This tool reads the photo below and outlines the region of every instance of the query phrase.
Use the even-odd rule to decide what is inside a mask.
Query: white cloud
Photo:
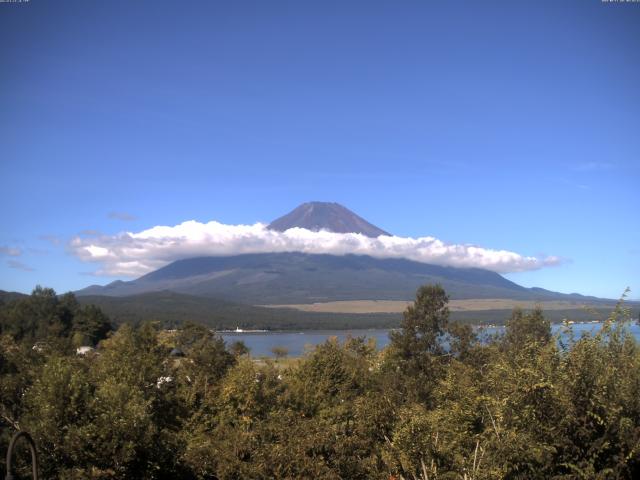
[[[501,273],[506,273],[533,270],[561,263],[558,257],[535,258],[509,251],[488,249],[473,245],[447,244],[433,237],[422,237],[416,238],[389,236],[374,238],[352,233],[344,234],[325,231],[315,232],[300,228],[295,228],[282,232],[267,229],[265,224],[258,223],[251,225],[227,225],[213,221],[206,223],[187,221],[175,226],[157,226],[137,233],[125,232],[112,236],[102,236],[89,238],[75,237],[70,244],[71,251],[83,261],[100,263],[101,267],[95,273],[99,275],[124,276],[135,277],[157,269],[175,260],[200,256],[226,256],[247,253],[286,252],[292,251],[319,254],[358,254],[384,258],[405,258],[422,262],[446,266],[483,268]]]

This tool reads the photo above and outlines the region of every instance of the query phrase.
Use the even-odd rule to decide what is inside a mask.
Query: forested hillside
[[[391,328],[398,327],[401,315],[396,313],[380,314],[361,314],[313,313],[284,308],[266,308],[209,298],[164,291],[121,297],[99,296],[78,296],[79,303],[97,305],[113,319],[115,323],[132,323],[136,324],[146,321],[158,321],[167,328],[172,328],[188,321],[193,321],[217,330],[241,328],[248,329],[288,330],[295,329],[338,329],[361,328]]]
[[[513,312],[504,335],[479,344],[470,327],[449,321],[448,297],[439,285],[419,288],[414,304],[404,312],[401,328],[392,334],[390,346],[380,351],[359,337],[340,343],[329,340],[298,360],[286,362],[255,361],[241,345],[228,345],[204,327],[189,323],[170,333],[150,323],[110,330],[109,320],[95,307],[79,306],[71,296],[57,298],[51,290],[39,289],[31,296],[0,308],[0,450],[4,453],[10,434],[18,428],[30,431],[39,446],[43,479],[291,479],[457,479],[638,478],[640,474],[640,349],[625,327],[630,318],[622,303],[612,312],[598,335],[560,342],[550,334],[550,323],[541,310]],[[76,355],[73,346],[85,342],[98,343],[95,353]],[[25,474],[27,456],[23,450],[19,470]]]
[[[342,330],[399,327],[402,313],[344,313],[311,312],[287,308],[266,308],[212,298],[200,297],[167,291],[161,291],[121,297],[95,295],[75,296],[64,293],[63,298],[72,298],[81,305],[93,305],[98,307],[107,315],[115,326],[125,323],[136,325],[147,321],[158,322],[162,328],[174,328],[186,322],[195,322],[216,330],[234,329],[238,327],[245,329],[291,330]],[[587,309],[577,301],[575,306],[568,305],[564,308],[553,308],[545,312],[546,317],[555,323],[568,319],[576,321],[590,321],[607,316],[612,307],[603,303],[589,305]],[[449,317],[455,321],[474,325],[487,324],[503,325],[511,315],[511,309],[452,311]],[[11,322],[10,317],[19,311],[9,306],[17,300],[25,300],[27,295],[0,291],[0,306],[6,304],[5,311],[4,322]],[[635,318],[640,311],[640,303],[628,302]]]

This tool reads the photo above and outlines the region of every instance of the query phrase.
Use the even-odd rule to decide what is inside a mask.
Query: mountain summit
[[[278,231],[285,231],[291,228],[298,227],[314,231],[325,230],[337,233],[359,233],[369,237],[376,237],[390,234],[373,225],[345,207],[337,203],[321,202],[308,202],[299,206],[289,213],[273,221],[267,228]]]

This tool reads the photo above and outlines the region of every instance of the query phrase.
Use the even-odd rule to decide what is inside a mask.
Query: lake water
[[[308,350],[332,337],[336,337],[342,342],[349,337],[359,337],[374,338],[379,349],[389,344],[389,329],[373,329],[367,330],[356,329],[352,330],[334,330],[293,332],[289,331],[251,332],[244,332],[240,333],[230,332],[220,333],[224,340],[229,344],[237,340],[242,340],[250,349],[252,357],[273,357],[271,350],[275,347],[283,347],[287,349],[290,356],[301,356]],[[588,334],[598,331],[603,324],[597,323],[576,323],[571,326],[577,339],[583,334]],[[627,327],[639,342],[640,340],[640,325],[633,323]],[[482,333],[488,335],[501,331],[504,327],[488,327],[482,329]],[[551,331],[555,334],[563,325],[553,325]]]

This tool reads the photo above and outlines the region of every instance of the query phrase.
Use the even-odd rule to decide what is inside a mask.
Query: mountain
[[[0,305],[24,298],[26,297],[26,295],[21,293],[15,292],[10,292],[2,290],[0,290]]]
[[[314,231],[325,230],[338,233],[359,233],[369,237],[376,237],[390,234],[373,225],[345,207],[337,203],[319,202],[308,202],[299,206],[287,214],[275,220],[269,224],[268,228],[273,230],[284,231],[296,227],[303,228]]]
[[[548,300],[583,300],[588,298],[575,294],[567,295],[536,288],[525,288],[491,271],[475,268],[461,268],[437,266],[404,259],[384,259],[361,255],[334,255],[285,252],[276,253],[245,254],[225,257],[205,257],[182,259],[130,282],[117,281],[105,286],[92,286],[76,292],[79,296],[90,295],[121,297],[166,291],[205,298],[218,299],[252,305],[296,304],[347,300],[412,300],[419,286],[429,283],[440,283],[453,299],[503,299],[543,301]],[[301,205],[286,215],[273,221],[268,228],[280,231],[295,227],[317,230],[321,229],[345,233],[359,233],[372,237],[388,234],[337,203],[311,202]]]
[[[453,299],[500,298],[524,300],[542,300],[580,298],[539,289],[528,289],[508,280],[496,273],[481,269],[436,266],[404,259],[383,259],[357,255],[324,255],[289,252],[285,253],[248,254],[226,257],[204,257],[179,260],[130,282],[117,281],[103,287],[93,286],[75,293],[83,295],[125,296],[165,290],[202,297],[217,298],[253,305],[310,303],[340,300],[410,300],[414,298],[416,289],[426,283],[441,283]]]

